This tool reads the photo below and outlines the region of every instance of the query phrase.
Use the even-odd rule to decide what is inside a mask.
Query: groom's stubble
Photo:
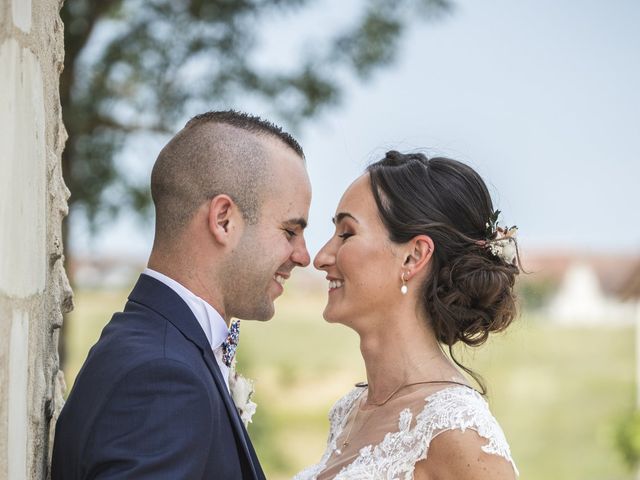
[[[220,270],[220,275],[224,280],[224,294],[225,312],[228,318],[246,319],[266,321],[272,318],[275,312],[273,300],[268,293],[268,288],[277,267],[266,253],[269,245],[264,245],[259,235],[260,223],[253,225],[246,225],[242,238],[236,248],[231,252]]]

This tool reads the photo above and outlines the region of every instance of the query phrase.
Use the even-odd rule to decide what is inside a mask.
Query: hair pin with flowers
[[[488,248],[491,254],[499,258],[508,264],[513,265],[518,255],[516,235],[517,235],[517,226],[506,227],[502,227],[498,225],[499,216],[502,211],[496,210],[490,215],[489,220],[486,224],[486,230],[487,240],[480,243],[485,247]]]

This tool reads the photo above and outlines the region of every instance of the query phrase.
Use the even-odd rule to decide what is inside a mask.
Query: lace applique
[[[487,444],[481,447],[484,452],[501,456],[511,463],[517,476],[518,471],[512,459],[509,447],[503,432],[495,419],[490,412],[487,403],[480,394],[466,387],[457,386],[443,389],[427,397],[425,407],[415,418],[416,422],[412,429],[413,413],[407,408],[401,412],[398,423],[398,432],[388,432],[381,443],[375,446],[370,445],[361,449],[357,458],[338,473],[334,480],[368,480],[372,479],[399,480],[412,480],[414,467],[417,462],[426,458],[429,446],[433,438],[444,431],[458,429],[462,431],[469,429],[476,431],[480,436],[488,440]],[[356,389],[337,402],[330,412],[331,431],[327,448],[320,462],[298,474],[294,480],[313,480],[325,467],[329,458],[336,448],[336,440],[341,431],[351,408],[363,389]]]

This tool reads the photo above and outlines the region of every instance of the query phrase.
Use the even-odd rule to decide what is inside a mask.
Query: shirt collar
[[[206,301],[196,295],[180,283],[161,273],[149,268],[145,268],[143,274],[150,276],[167,285],[179,295],[190,308],[204,332],[213,350],[216,350],[227,338],[229,331],[226,323],[220,314]]]

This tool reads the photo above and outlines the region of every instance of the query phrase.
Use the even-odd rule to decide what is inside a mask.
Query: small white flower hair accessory
[[[255,413],[257,408],[257,404],[250,400],[255,392],[253,380],[246,378],[238,373],[236,369],[235,357],[231,366],[229,376],[229,387],[232,398],[240,415],[242,421],[247,428],[249,422],[250,424]]]
[[[500,227],[498,224],[500,210],[496,210],[492,214],[486,224],[487,237],[486,241],[480,243],[490,250],[491,254],[499,258],[509,265],[514,265],[518,254],[517,247],[517,226],[507,227]]]

